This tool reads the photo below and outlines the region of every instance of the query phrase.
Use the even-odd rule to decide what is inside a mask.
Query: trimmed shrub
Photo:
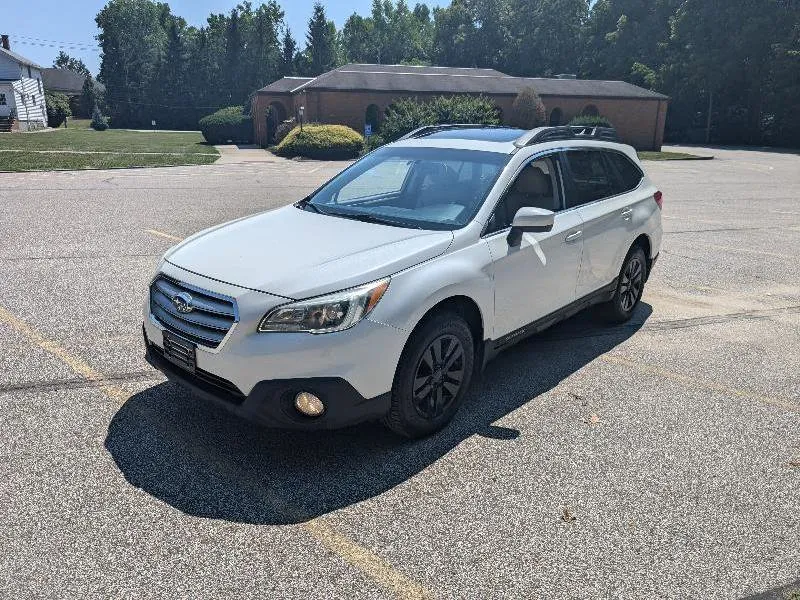
[[[362,151],[364,147],[364,138],[354,130],[344,125],[333,125],[309,124],[304,126],[302,132],[300,127],[296,127],[290,131],[274,151],[278,155],[288,157],[300,156],[315,159],[332,160],[356,158]]]
[[[274,144],[277,145],[293,130],[296,125],[296,121],[294,118],[290,118],[281,122],[276,129],[274,140]]]
[[[98,131],[105,131],[108,127],[108,119],[103,116],[99,108],[95,107],[92,114],[91,127]]]
[[[206,141],[211,144],[238,143],[251,143],[253,138],[253,126],[251,116],[244,114],[242,106],[234,106],[221,109],[210,115],[205,116],[199,120],[199,127]]]
[[[416,98],[398,100],[387,108],[385,117],[380,127],[381,136],[385,142],[392,142],[418,127],[429,125],[467,123],[471,124],[500,125],[500,112],[498,107],[490,100],[482,96],[455,96],[440,96],[424,103]]]
[[[598,127],[614,127],[606,117],[600,116],[580,115],[570,119],[569,125]]]
[[[65,95],[61,93],[51,92],[45,91],[45,98],[48,126],[55,128],[60,127],[64,122],[66,118],[72,116],[72,112],[70,107],[69,98]]]
[[[546,110],[543,103],[533,87],[529,86],[519,92],[513,103],[511,114],[509,120],[509,124],[524,129],[531,129],[542,126],[546,124]]]

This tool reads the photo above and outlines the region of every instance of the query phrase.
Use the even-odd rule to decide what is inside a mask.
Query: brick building
[[[491,69],[348,64],[314,78],[285,77],[259,90],[253,98],[252,110],[256,142],[265,145],[271,142],[276,124],[285,119],[298,114],[300,106],[304,106],[304,121],[345,124],[360,132],[376,114],[379,121],[388,106],[397,99],[405,97],[427,98],[449,94],[480,94],[491,99],[500,107],[503,115],[510,115],[515,96],[525,87],[533,86],[546,106],[549,124],[565,124],[576,115],[597,114],[607,117],[616,128],[621,139],[640,150],[660,150],[662,144],[668,97],[622,81],[579,80],[569,76],[554,78],[530,78],[512,77]]]

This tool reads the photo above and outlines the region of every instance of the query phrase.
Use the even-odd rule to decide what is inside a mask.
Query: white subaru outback
[[[202,231],[167,251],[157,270],[144,309],[144,331],[148,362],[168,376],[244,417],[275,427],[330,428],[381,418],[393,431],[412,437],[433,433],[451,420],[462,402],[474,373],[502,349],[589,306],[600,303],[609,319],[619,322],[631,318],[660,249],[662,196],[643,172],[633,148],[615,142],[614,130],[550,127],[531,130],[463,125],[425,127],[370,153],[299,202]]]

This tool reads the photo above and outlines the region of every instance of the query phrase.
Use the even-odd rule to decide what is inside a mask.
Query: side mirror
[[[510,246],[520,245],[523,232],[546,232],[551,231],[554,224],[555,213],[552,211],[535,207],[522,207],[515,214],[507,240]]]

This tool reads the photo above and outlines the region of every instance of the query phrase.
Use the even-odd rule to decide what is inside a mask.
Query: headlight
[[[307,332],[316,334],[340,331],[351,327],[369,314],[384,294],[391,280],[387,278],[355,288],[311,299],[283,305],[272,310],[260,321],[258,332]]]

